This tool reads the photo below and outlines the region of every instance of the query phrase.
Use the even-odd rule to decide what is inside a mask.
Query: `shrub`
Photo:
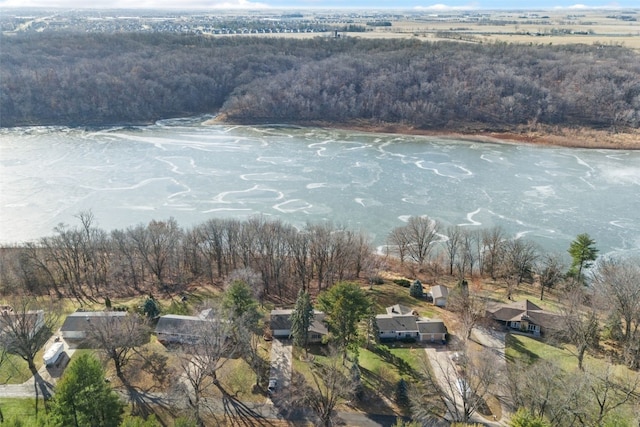
[[[394,279],[393,282],[398,285],[404,287],[409,288],[411,284],[411,283],[409,280],[405,279]]]

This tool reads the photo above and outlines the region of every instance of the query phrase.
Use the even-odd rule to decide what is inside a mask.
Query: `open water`
[[[364,133],[329,129],[280,126],[204,126],[202,118],[161,121],[152,126],[107,128],[98,130],[52,127],[0,129],[0,243],[23,242],[51,234],[58,223],[77,225],[76,214],[91,209],[100,227],[109,230],[174,216],[182,226],[194,225],[213,217],[247,218],[258,213],[279,218],[298,226],[311,222],[328,220],[367,231],[378,245],[383,244],[387,233],[412,215],[427,215],[449,225],[479,228],[501,225],[510,235],[530,237],[546,250],[564,252],[578,233],[588,232],[596,241],[601,252],[640,252],[640,151],[589,150],[510,144],[461,141],[444,138]]]

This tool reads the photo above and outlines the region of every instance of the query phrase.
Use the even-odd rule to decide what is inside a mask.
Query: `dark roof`
[[[163,333],[161,334],[184,335],[196,335],[199,327],[204,320],[203,317],[197,316],[171,315],[165,315],[160,317],[156,326],[155,331],[156,334]]]
[[[546,328],[559,329],[560,317],[558,314],[544,310],[540,307],[528,300],[524,300],[509,304],[497,305],[487,310],[495,320],[507,322],[515,321],[519,322],[524,320]]]
[[[270,326],[271,330],[290,330],[292,326],[291,319],[291,315],[294,310],[292,309],[276,309],[271,311],[270,316]],[[314,318],[309,328],[309,332],[315,332],[324,335],[328,334],[328,330],[324,322],[326,316],[324,312],[314,310]]]
[[[93,312],[75,312],[67,316],[60,330],[64,332],[75,331],[81,331],[85,332],[89,330],[90,323],[93,319],[97,320],[109,317],[112,318],[118,318],[127,316],[127,312],[117,311],[97,311]]]
[[[379,314],[381,315],[376,315],[376,323],[379,330],[384,331],[418,331],[418,327],[416,321],[418,318],[412,315]]]
[[[423,318],[412,315],[401,315],[381,314],[376,316],[376,322],[379,330],[384,331],[395,331],[399,332],[408,331],[424,333],[446,333],[447,329],[442,320],[436,319]]]
[[[441,319],[436,319],[420,318],[417,323],[418,329],[420,333],[446,333],[447,329],[444,323]]]

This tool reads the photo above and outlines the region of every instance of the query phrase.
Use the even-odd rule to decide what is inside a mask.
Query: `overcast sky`
[[[378,8],[443,10],[452,9],[510,9],[575,8],[640,8],[640,2],[636,0],[620,0],[616,1],[598,0],[594,1],[584,0],[544,0],[531,2],[502,0],[459,1],[451,0],[445,4],[441,3],[417,0],[397,0],[393,1],[383,0],[138,0],[0,0],[0,8],[17,7],[76,8],[91,8],[108,9],[112,8],[137,9],[224,9],[288,8],[365,8],[369,10]]]

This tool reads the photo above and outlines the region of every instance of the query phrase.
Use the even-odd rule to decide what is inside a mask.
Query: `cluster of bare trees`
[[[46,124],[88,125],[103,124],[144,123],[160,118],[211,113],[219,110],[232,120],[248,122],[324,122],[347,123],[353,120],[405,124],[419,128],[514,130],[519,125],[558,124],[596,128],[638,127],[640,123],[638,84],[640,55],[622,47],[558,46],[528,46],[502,43],[486,44],[400,40],[337,39],[225,38],[163,34],[71,34],[56,33],[1,36],[2,50],[0,77],[0,112],[3,126]]]
[[[493,280],[502,279],[507,287],[508,295],[526,279],[531,279],[534,273],[546,271],[546,287],[552,287],[559,277],[553,274],[561,272],[562,265],[556,256],[543,257],[541,251],[534,242],[521,238],[511,238],[498,226],[487,229],[470,229],[460,226],[450,226],[445,229],[435,220],[424,217],[409,217],[406,225],[394,228],[387,237],[388,251],[397,256],[401,262],[408,260],[420,267],[436,264],[437,268],[444,264],[449,275],[456,275],[461,282],[465,277],[478,276],[488,276]]]
[[[615,374],[614,368],[610,365],[603,367],[589,366],[578,372],[568,372],[564,370],[553,361],[542,359],[529,364],[520,362],[508,364],[508,373],[504,387],[516,408],[526,408],[532,416],[546,419],[552,426],[583,426],[630,425],[627,421],[633,417],[633,413],[620,414],[619,410],[626,405],[632,408],[638,401],[637,393],[640,389],[640,377],[632,373],[622,376]]]
[[[94,301],[112,294],[137,294],[149,290],[174,294],[185,284],[199,279],[218,284],[234,272],[243,271],[250,273],[249,282],[255,287],[257,296],[267,294],[294,298],[300,288],[322,290],[338,281],[357,277],[370,268],[373,251],[369,238],[363,233],[328,223],[308,224],[304,229],[299,230],[281,221],[255,217],[245,221],[230,219],[213,219],[189,229],[182,229],[174,219],[156,221],[109,233],[95,226],[92,213],[81,213],[78,217],[81,225],[74,227],[60,226],[55,229],[56,234],[25,245],[4,251],[6,266],[3,270],[2,291],[8,293],[15,289],[24,289],[34,294],[53,294],[58,297],[69,296],[82,301]]]

